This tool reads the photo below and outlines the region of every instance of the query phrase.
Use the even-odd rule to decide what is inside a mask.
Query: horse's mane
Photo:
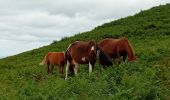
[[[98,55],[100,63],[103,65],[108,66],[112,66],[113,64],[111,58],[107,55],[106,55],[102,49],[98,46],[97,45],[97,50],[100,50],[96,52],[99,52],[99,55]]]
[[[130,51],[131,56],[135,55],[135,52],[132,45],[129,41],[128,38],[124,37],[120,39],[124,40],[127,45],[125,46],[129,46],[128,47]]]

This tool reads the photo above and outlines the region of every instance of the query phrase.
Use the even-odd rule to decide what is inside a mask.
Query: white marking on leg
[[[74,71],[75,76],[77,76],[78,66],[78,64],[75,64]]]
[[[92,72],[92,66],[89,61],[89,74],[93,73]]]
[[[84,61],[85,63],[86,59],[85,57],[84,57],[82,57],[82,61]]]
[[[94,50],[94,46],[92,46],[91,49],[92,52]]]
[[[67,60],[66,70],[66,74],[65,79],[66,81],[68,74],[68,70],[70,66],[70,62]]]

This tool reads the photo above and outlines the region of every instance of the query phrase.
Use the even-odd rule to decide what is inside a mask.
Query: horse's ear
[[[96,45],[96,42],[95,41],[91,41],[90,40],[89,45]]]

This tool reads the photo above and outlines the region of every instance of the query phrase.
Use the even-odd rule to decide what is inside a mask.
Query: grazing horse
[[[58,73],[60,78],[63,73],[63,68],[65,64],[65,53],[63,52],[48,52],[45,56],[43,60],[40,64],[41,65],[45,65],[46,63],[47,67],[47,72],[48,74],[52,74],[52,72],[54,65],[58,65]]]
[[[112,62],[110,57],[108,56],[100,49],[95,41],[84,42],[82,41],[79,41],[75,42],[69,45],[69,46],[67,50],[65,56],[66,54],[66,59],[67,63],[66,68],[66,74],[65,79],[67,79],[68,70],[70,66],[70,64],[75,66],[74,67],[72,66],[74,71],[75,77],[77,74],[78,68],[78,64],[88,64],[89,66],[89,75],[92,71],[92,67],[93,68],[96,62],[96,61],[98,57],[99,61],[103,62],[104,65],[108,66],[112,66]]]
[[[124,38],[114,39],[110,38],[104,39],[99,42],[99,45],[104,52],[109,56],[112,58],[119,60],[116,62],[116,60],[114,61],[118,64],[120,64],[120,57],[123,56],[123,61],[125,61],[127,56],[128,56],[128,61],[134,61],[138,58],[137,57],[131,44],[128,39],[129,38],[122,37]]]

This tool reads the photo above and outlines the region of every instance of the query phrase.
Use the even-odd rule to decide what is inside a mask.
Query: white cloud
[[[66,36],[70,36],[77,33],[85,31],[90,30],[96,26],[105,22],[109,21],[130,15],[132,15],[138,12],[143,9],[147,9],[157,5],[164,4],[170,1],[168,0],[113,0],[0,0],[0,52],[6,52],[0,55],[5,56],[11,55],[35,48],[52,42],[54,40],[58,40]],[[27,43],[27,45],[24,44]]]

